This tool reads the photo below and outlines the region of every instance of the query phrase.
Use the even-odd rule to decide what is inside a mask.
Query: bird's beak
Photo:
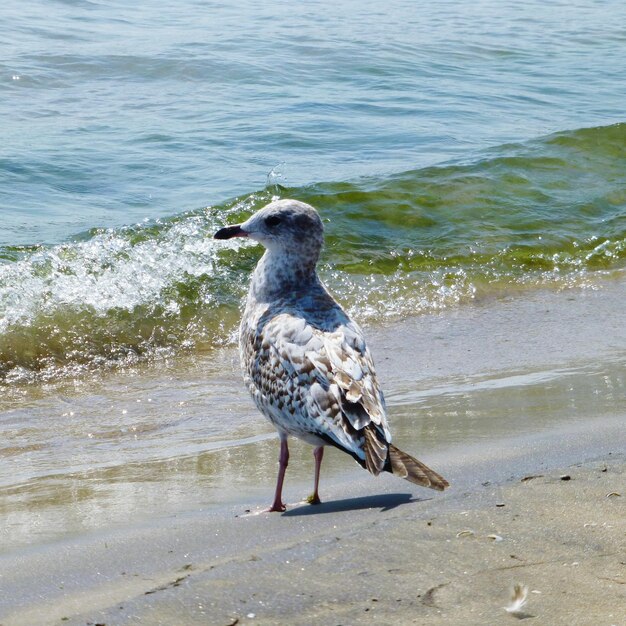
[[[240,225],[235,225],[231,226],[228,226],[221,229],[215,233],[213,238],[216,239],[224,240],[236,237],[248,237],[248,233],[242,229]]]

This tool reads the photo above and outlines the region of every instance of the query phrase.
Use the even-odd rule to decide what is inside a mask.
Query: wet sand
[[[626,458],[620,448],[625,415],[599,423],[601,430],[579,427],[572,432],[558,431],[496,442],[487,456],[476,449],[456,450],[454,456],[437,458],[437,466],[445,466],[454,487],[444,495],[413,489],[391,477],[373,481],[358,472],[326,486],[326,502],[318,506],[293,503],[284,515],[268,514],[238,506],[171,517],[113,532],[61,542],[0,560],[4,626],[42,624],[311,624],[406,623],[429,624],[485,624],[514,623],[516,619],[505,611],[514,583],[528,586],[528,601],[517,619],[533,617],[544,624],[623,624],[626,613]]]
[[[0,557],[0,624],[219,624],[248,623],[343,624],[367,623],[478,624],[513,623],[516,619],[504,610],[513,583],[528,585],[528,601],[520,616],[548,624],[623,624],[626,613],[625,372],[626,331],[623,281],[609,281],[598,290],[575,290],[480,302],[471,307],[418,318],[367,332],[388,397],[395,441],[446,476],[453,486],[445,495],[416,488],[389,475],[374,480],[340,453],[326,455],[322,486],[323,504],[316,508],[296,502],[310,492],[311,448],[295,444],[285,492],[291,506],[283,516],[259,513],[272,495],[278,445],[262,420],[252,433],[245,428],[226,446],[202,449],[200,412],[216,387],[225,401],[228,420],[252,414],[229,350],[221,354],[216,376],[203,386],[202,366],[148,379],[151,394],[186,381],[166,399],[173,407],[183,388],[186,402],[197,409],[150,433],[151,445],[176,435],[178,423],[193,424],[193,447],[180,435],[180,456],[120,463],[127,438],[112,438],[95,450],[102,465],[88,471],[46,476],[24,485],[0,490],[0,504],[4,519]],[[92,397],[104,407],[116,393],[122,402],[142,397],[137,379],[126,388],[115,382]],[[67,404],[89,406],[90,396],[84,394],[62,399]],[[115,463],[106,464],[108,450],[116,450]],[[36,491],[47,480],[49,495]]]

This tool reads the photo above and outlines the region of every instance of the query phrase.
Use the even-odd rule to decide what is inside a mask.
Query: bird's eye
[[[265,219],[265,223],[268,227],[272,228],[276,226],[281,222],[281,218],[277,216],[273,215],[271,216],[270,216]]]

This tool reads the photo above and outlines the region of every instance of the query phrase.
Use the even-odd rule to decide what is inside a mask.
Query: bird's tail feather
[[[393,445],[389,443],[388,457],[389,465],[386,469],[395,475],[421,486],[428,487],[439,491],[443,490],[450,485],[444,478],[421,462],[402,451]]]
[[[364,429],[364,441],[365,463],[366,469],[376,476],[380,474],[385,469],[388,454],[387,449],[388,445],[380,431],[371,425]]]

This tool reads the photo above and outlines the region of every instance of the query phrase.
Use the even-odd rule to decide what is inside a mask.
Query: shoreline
[[[312,475],[311,447],[294,442],[284,493],[290,506],[284,515],[254,514],[268,504],[274,484],[278,447],[269,425],[253,410],[241,384],[232,349],[219,352],[218,358],[124,381],[121,375],[95,387],[95,391],[57,399],[60,406],[92,411],[84,433],[95,433],[95,440],[75,438],[90,463],[104,453],[102,466],[33,480],[22,492],[10,486],[0,490],[0,505],[10,522],[0,532],[0,625],[175,623],[372,623],[494,623],[512,619],[503,609],[512,580],[496,576],[512,557],[497,551],[511,543],[538,578],[519,581],[543,593],[530,596],[528,610],[550,624],[620,623],[607,609],[605,582],[609,585],[613,606],[621,606],[626,585],[597,576],[595,554],[625,553],[624,470],[626,312],[623,308],[625,281],[604,282],[598,290],[543,291],[519,299],[513,296],[365,330],[387,398],[395,443],[449,478],[453,488],[441,494],[417,488],[392,476],[371,477],[344,455],[330,452],[324,462],[319,508],[293,502],[309,494]],[[135,459],[137,440],[104,424],[100,441],[95,423],[110,406],[137,408],[130,423],[150,427],[140,445],[168,445],[174,456]],[[215,434],[215,450],[206,434],[214,419],[231,433],[229,446],[218,447],[224,435]],[[619,558],[609,579],[626,580]],[[590,606],[595,611],[592,622],[575,621]],[[550,562],[539,563],[542,550],[554,555]],[[153,419],[164,413],[163,428],[154,428]],[[503,537],[503,541],[484,539],[490,533]],[[474,575],[486,586],[472,588]],[[471,524],[472,535],[456,536]],[[156,402],[139,402],[148,392]],[[572,481],[559,481],[564,472],[572,475]],[[181,424],[188,429],[174,442]],[[450,546],[463,546],[459,556]],[[589,529],[605,529],[591,537]],[[400,599],[390,599],[397,587]]]

